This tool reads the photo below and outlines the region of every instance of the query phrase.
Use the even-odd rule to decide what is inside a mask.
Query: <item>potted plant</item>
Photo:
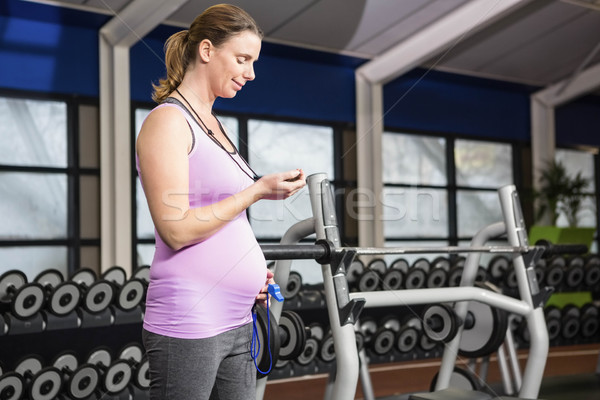
[[[596,228],[578,228],[578,214],[582,210],[584,197],[590,196],[584,191],[590,183],[590,179],[583,177],[580,171],[575,176],[569,175],[565,167],[560,161],[553,161],[547,163],[540,177],[538,189],[534,191],[537,208],[535,216],[537,222],[544,220],[549,221],[550,226],[535,225],[531,227],[529,238],[531,243],[535,243],[538,239],[547,239],[554,243],[581,243],[590,247]],[[569,227],[557,227],[558,218],[561,213],[565,215]]]

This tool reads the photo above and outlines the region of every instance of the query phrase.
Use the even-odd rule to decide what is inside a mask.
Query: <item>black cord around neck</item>
[[[212,115],[218,123],[220,131],[221,131],[225,138],[234,150],[233,154],[237,154],[254,176],[250,175],[238,162],[233,156],[214,135],[211,129],[209,129],[202,119],[190,103],[182,94],[178,89],[174,89],[184,101],[193,113],[199,122],[200,126],[210,139],[219,146],[222,150],[226,152],[229,156],[237,165],[240,169],[245,174],[254,181],[257,181],[259,178],[258,174],[253,170],[245,159],[241,156],[234,143],[230,139],[227,134],[218,118],[216,116],[211,110]]]

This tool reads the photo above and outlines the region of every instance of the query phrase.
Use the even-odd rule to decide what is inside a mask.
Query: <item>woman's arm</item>
[[[159,235],[168,246],[175,250],[200,242],[211,236],[251,205],[261,199],[284,199],[294,194],[305,185],[305,177],[303,171],[295,170],[265,176],[244,190],[209,206],[189,209],[189,176],[188,153],[191,147],[191,138],[189,125],[179,110],[171,107],[164,107],[153,111],[144,122],[137,141],[137,151],[144,189],[153,221]],[[298,176],[301,178],[293,182],[287,181]]]

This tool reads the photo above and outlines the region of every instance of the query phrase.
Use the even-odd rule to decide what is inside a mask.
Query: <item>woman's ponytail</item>
[[[165,79],[160,79],[158,85],[153,84],[154,92],[151,98],[158,103],[162,103],[181,83],[190,60],[188,53],[188,47],[189,37],[188,30],[184,30],[174,34],[167,39],[165,46],[165,62],[167,75]]]

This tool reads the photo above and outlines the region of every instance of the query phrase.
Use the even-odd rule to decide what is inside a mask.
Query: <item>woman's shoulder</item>
[[[138,142],[149,141],[153,141],[156,139],[168,140],[179,139],[188,146],[190,127],[183,111],[176,105],[169,103],[163,103],[156,107],[148,114],[143,123],[138,136]]]

